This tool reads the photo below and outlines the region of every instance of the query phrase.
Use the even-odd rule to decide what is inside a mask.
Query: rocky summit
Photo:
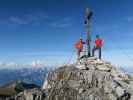
[[[100,60],[94,57],[90,57],[92,58],[83,58],[79,64],[66,65],[56,69],[53,71],[49,72],[47,79],[44,83],[44,84],[41,90],[38,89],[26,90],[23,92],[18,94],[13,98],[18,98],[15,100],[133,100],[133,77],[117,68],[110,63],[102,60]]]

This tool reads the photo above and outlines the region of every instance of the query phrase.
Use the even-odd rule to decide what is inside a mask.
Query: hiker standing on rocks
[[[96,37],[94,45],[92,52],[92,56],[94,56],[95,51],[98,50],[99,50],[99,59],[101,59],[101,49],[103,42],[103,41],[98,34],[97,36],[96,34]]]
[[[83,49],[83,44],[85,44],[85,41],[84,43],[81,36],[80,39],[80,40],[76,42],[75,47],[77,50],[77,62],[80,62],[80,55]]]

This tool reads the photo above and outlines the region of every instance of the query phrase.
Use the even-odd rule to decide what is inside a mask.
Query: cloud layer
[[[61,18],[57,16],[53,17],[49,15],[44,12],[43,12],[39,11],[41,12],[28,13],[24,15],[11,15],[7,17],[0,19],[0,24],[11,26],[10,25],[12,26],[13,25],[21,26],[19,25],[38,25],[45,24],[50,27],[53,28],[63,28],[67,27],[72,26],[71,18],[69,17],[67,17]]]

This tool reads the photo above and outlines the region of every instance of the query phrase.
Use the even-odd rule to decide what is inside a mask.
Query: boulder
[[[121,88],[123,87],[118,86],[116,89],[116,95],[117,93],[118,97],[121,97],[124,93],[125,89]]]

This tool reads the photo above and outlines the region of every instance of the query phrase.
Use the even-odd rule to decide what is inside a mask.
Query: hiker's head
[[[80,37],[80,41],[82,41],[82,37]]]
[[[80,43],[81,42],[84,40],[80,39]]]
[[[100,38],[100,37],[97,33],[96,38]]]

